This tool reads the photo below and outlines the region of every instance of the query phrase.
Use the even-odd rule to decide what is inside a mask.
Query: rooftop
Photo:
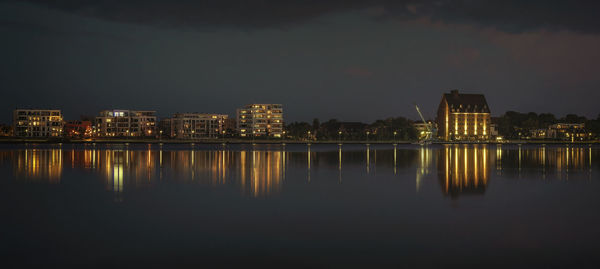
[[[444,93],[443,97],[448,104],[452,112],[458,112],[481,113],[490,113],[490,110],[488,106],[484,94],[467,94],[459,93],[458,90],[453,90],[449,93]]]

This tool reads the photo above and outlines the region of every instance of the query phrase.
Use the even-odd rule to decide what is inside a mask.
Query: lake
[[[600,265],[600,147],[589,145],[434,145],[430,146],[408,145],[239,145],[53,144],[0,145],[2,248],[3,263],[14,263],[22,266],[125,267],[290,268],[388,268],[475,267],[520,268],[543,267],[593,268]]]

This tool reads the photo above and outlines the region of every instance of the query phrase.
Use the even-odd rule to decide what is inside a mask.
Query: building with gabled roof
[[[457,90],[453,90],[449,93],[443,94],[441,102],[438,108],[438,114],[437,118],[438,128],[438,138],[445,141],[464,140],[486,140],[490,139],[490,119],[491,115],[489,107],[483,94],[465,94],[461,93]]]

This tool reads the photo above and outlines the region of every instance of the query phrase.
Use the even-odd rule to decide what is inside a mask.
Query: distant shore
[[[254,140],[233,138],[217,139],[197,139],[193,140],[171,139],[130,139],[120,138],[108,139],[104,138],[90,139],[48,138],[50,139],[17,138],[10,137],[6,138],[0,138],[0,144],[13,144],[34,143],[47,144],[60,143],[83,144],[99,143],[100,144],[122,144],[126,143],[137,144],[188,144],[192,143],[199,144],[275,144],[345,144],[420,144],[416,141],[370,140],[350,140],[346,141],[332,140],[315,141],[299,140],[265,139],[258,139]],[[530,144],[600,144],[599,140],[591,141],[579,141],[543,140],[506,140],[501,142],[497,141],[435,141],[431,143],[434,144]]]

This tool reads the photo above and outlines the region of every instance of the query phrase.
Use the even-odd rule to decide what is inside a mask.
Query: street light
[[[394,131],[393,134],[394,138],[393,141],[395,145],[396,143],[396,139],[397,131]]]
[[[368,130],[366,133],[366,138],[367,146],[369,143],[369,136],[370,132]]]
[[[338,131],[338,144],[341,145],[341,139],[342,131]]]

